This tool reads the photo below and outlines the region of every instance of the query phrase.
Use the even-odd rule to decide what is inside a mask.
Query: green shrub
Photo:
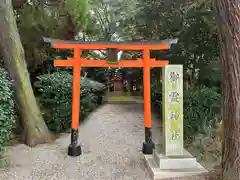
[[[184,135],[185,139],[193,139],[195,135],[201,134],[205,134],[206,129],[213,128],[216,123],[216,121],[220,121],[220,95],[215,89],[211,89],[207,87],[201,87],[203,88],[196,87],[184,92],[183,101],[184,99]],[[161,84],[157,83],[153,83],[151,86],[152,103],[155,109],[161,116],[162,104],[162,95]]]
[[[7,73],[4,69],[0,68],[0,75],[1,73],[0,80],[0,159],[3,155],[4,151],[4,147],[8,141],[15,121],[14,116],[14,103],[12,99],[12,95],[11,84],[8,78]]]
[[[60,71],[52,74],[48,74],[42,75],[37,78],[39,79],[38,90],[40,93],[39,100],[43,110],[45,119],[48,126],[51,131],[61,132],[68,129],[71,125],[72,95],[72,75],[68,72],[64,71]],[[80,121],[82,121],[89,113],[95,109],[98,103],[98,99],[103,93],[106,87],[102,84],[85,78],[81,78],[81,86],[80,109]]]
[[[159,83],[155,83],[151,84],[151,101],[154,108],[158,113],[162,114],[162,85]]]
[[[155,83],[151,84],[151,96],[153,103],[154,103],[159,100],[159,101],[162,100],[162,85],[159,83]]]
[[[195,135],[200,134],[204,134],[206,130],[206,128],[214,128],[216,122],[220,121],[221,107],[220,98],[220,94],[218,93],[214,90],[206,87],[201,87],[203,88],[194,88],[184,92],[184,133],[185,139],[188,138],[194,138]]]

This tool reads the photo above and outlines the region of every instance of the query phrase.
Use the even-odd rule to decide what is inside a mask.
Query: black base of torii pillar
[[[68,155],[70,156],[77,157],[75,156],[80,156],[82,154],[82,150],[80,145],[77,144],[78,136],[78,130],[76,129],[71,129],[71,143],[68,147]]]

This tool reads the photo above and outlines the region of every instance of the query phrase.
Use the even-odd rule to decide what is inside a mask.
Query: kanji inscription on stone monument
[[[165,150],[166,156],[179,156],[183,155],[183,70],[182,65],[169,65],[163,68],[163,72],[164,81],[163,86],[163,101],[165,105],[163,113],[164,126],[165,144]]]

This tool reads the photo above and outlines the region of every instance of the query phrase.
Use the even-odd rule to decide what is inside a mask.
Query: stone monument
[[[183,65],[167,65],[163,70],[163,92],[163,126],[161,134],[158,140],[158,144],[156,144],[155,149],[152,155],[144,155],[146,163],[154,179],[161,179],[175,177],[181,177],[193,175],[208,171],[200,165],[195,158],[189,152],[184,149],[183,138]]]

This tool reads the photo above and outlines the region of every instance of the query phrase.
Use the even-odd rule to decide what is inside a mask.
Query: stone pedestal
[[[195,157],[192,156],[189,152],[184,149],[183,151],[183,155],[181,156],[177,156],[169,157],[165,155],[164,150],[161,146],[162,145],[157,145],[155,151],[154,149],[153,157],[154,161],[155,161],[157,166],[162,170],[175,169],[189,169],[198,167],[198,164]]]
[[[154,180],[159,180],[167,178],[180,177],[190,176],[200,174],[208,171],[202,166],[197,162],[196,158],[192,156],[189,152],[184,149],[183,151],[183,155],[181,156],[175,156],[169,157],[165,155],[163,145],[156,145],[156,147],[152,155],[144,155],[144,157],[145,163],[151,175]]]

